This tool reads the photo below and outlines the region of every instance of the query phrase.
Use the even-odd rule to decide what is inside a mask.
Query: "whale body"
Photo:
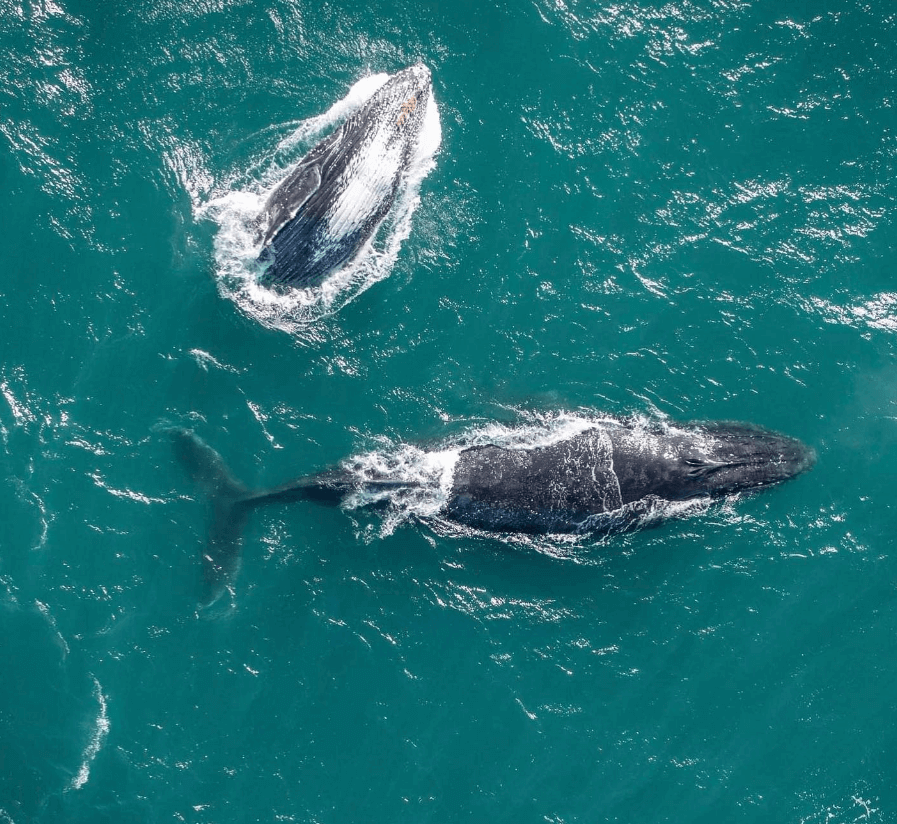
[[[217,597],[238,568],[242,530],[249,513],[259,506],[305,500],[338,505],[352,496],[367,495],[370,502],[389,500],[389,496],[442,487],[438,517],[468,527],[494,533],[567,534],[604,534],[648,525],[683,511],[672,504],[695,499],[712,499],[783,482],[811,468],[816,454],[799,441],[752,425],[723,423],[646,426],[640,422],[601,419],[569,437],[540,446],[480,444],[463,449],[420,453],[451,456],[445,472],[414,478],[397,465],[393,470],[358,460],[269,489],[250,490],[233,478],[220,455],[190,431],[174,430],[173,442],[180,461],[208,494],[213,510],[208,542],[202,559],[208,595]]]
[[[301,287],[319,285],[328,275],[349,262],[374,235],[394,203],[403,176],[413,158],[425,121],[425,115],[432,96],[430,69],[420,63],[392,75],[357,112],[309,151],[270,195],[260,216],[262,246],[258,261],[266,266],[263,281]]]

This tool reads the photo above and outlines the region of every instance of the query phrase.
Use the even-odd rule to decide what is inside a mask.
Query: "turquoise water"
[[[669,2],[379,3],[99,2],[0,0],[0,223],[0,467],[0,822],[788,822],[812,824],[897,821],[894,505],[896,291],[894,281],[896,15],[888,2]],[[388,524],[378,514],[302,505],[258,512],[247,528],[243,564],[229,609],[196,615],[205,508],[172,456],[164,427],[191,426],[251,485],[271,485],[389,442],[440,442],[493,421],[509,425],[560,412],[749,421],[799,437],[818,451],[817,468],[790,484],[655,529],[574,547],[446,535],[425,521]],[[222,273],[221,240],[228,229],[207,207],[270,172],[283,141],[342,99],[365,74],[396,71],[420,58],[432,69],[443,140],[395,259],[351,298],[284,331],[230,291]]]

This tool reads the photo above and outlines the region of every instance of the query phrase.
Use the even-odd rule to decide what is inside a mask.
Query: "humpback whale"
[[[320,284],[328,275],[346,264],[371,239],[390,210],[420,138],[432,92],[430,71],[421,62],[391,76],[358,111],[310,150],[270,195],[260,215],[261,263],[267,266],[262,277],[265,282],[304,287]]]
[[[260,506],[306,500],[332,504],[389,504],[404,495],[430,495],[430,513],[449,522],[492,533],[571,534],[606,534],[647,525],[682,512],[676,502],[716,498],[785,481],[813,467],[816,454],[799,441],[756,426],[735,423],[647,424],[643,421],[603,418],[581,421],[576,432],[535,444],[532,439],[415,451],[422,469],[408,472],[408,461],[354,458],[334,468],[300,478],[270,489],[250,490],[232,476],[221,456],[189,430],[172,430],[174,453],[211,500],[212,518],[203,563],[207,603],[219,596],[239,566],[241,535],[249,513]]]

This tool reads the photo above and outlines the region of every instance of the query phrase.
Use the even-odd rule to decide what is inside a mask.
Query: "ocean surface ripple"
[[[296,0],[140,0],[127,6],[74,0],[0,0],[0,169],[3,242],[0,246],[0,497],[0,824],[275,821],[755,822],[838,824],[897,821],[896,738],[889,718],[897,670],[892,457],[897,444],[895,233],[897,14],[885,0],[817,4],[676,0],[662,4],[557,0],[459,6],[392,1],[375,7]],[[457,443],[463,432],[500,432],[565,411],[675,421],[744,420],[798,437],[819,453],[815,471],[780,488],[653,529],[592,542],[496,540],[427,521],[413,506],[392,518],[306,504],[260,511],[249,523],[231,609],[198,614],[207,512],[171,456],[167,428],[188,426],[222,453],[248,486],[265,487],[390,445]],[[358,86],[421,60],[432,70],[439,125],[368,268],[283,306],[259,292],[246,269],[245,222],[267,187],[357,102]]]

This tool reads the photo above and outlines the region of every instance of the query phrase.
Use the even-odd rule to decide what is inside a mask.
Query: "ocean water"
[[[0,0],[0,503],[0,822],[553,822],[790,822],[802,824],[897,821],[897,581],[894,453],[897,448],[897,287],[894,280],[897,135],[897,13],[885,0],[799,2],[530,0],[518,3],[305,2]],[[355,455],[456,442],[465,434],[603,414],[661,420],[743,420],[787,433],[816,448],[815,470],[783,486],[641,532],[575,544],[454,534],[428,519],[303,504],[257,511],[246,528],[243,563],[225,609],[199,611],[200,561],[207,523],[202,498],[173,459],[166,427],[192,427],[250,487],[273,485]],[[263,188],[332,126],[370,78],[420,61],[432,69],[439,124],[387,232],[333,291],[268,301],[247,277],[240,229]]]

